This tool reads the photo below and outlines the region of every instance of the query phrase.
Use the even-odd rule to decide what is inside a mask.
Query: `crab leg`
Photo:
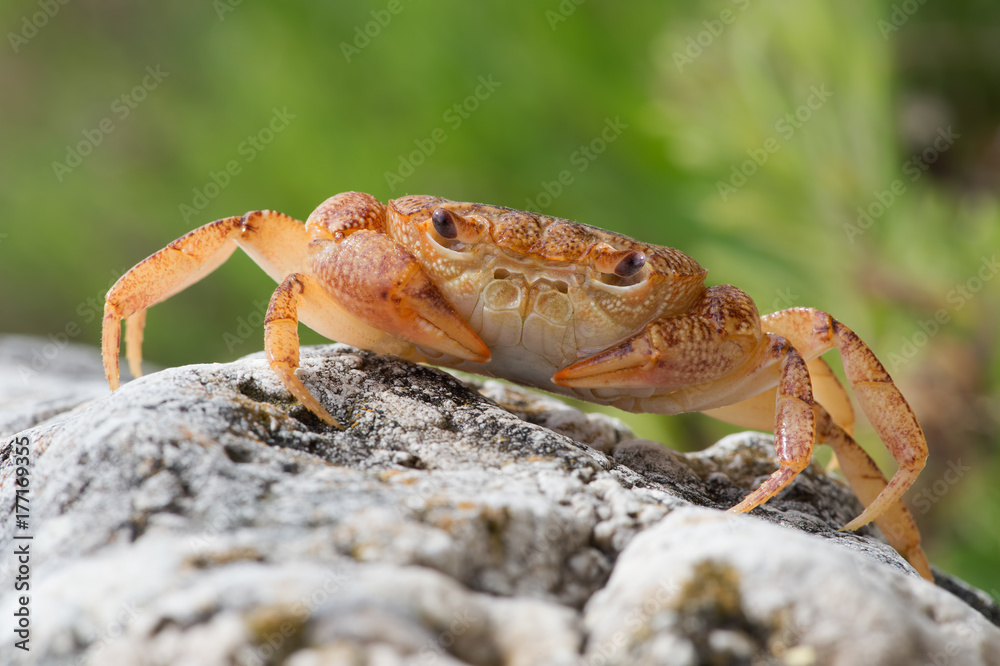
[[[820,441],[831,446],[837,456],[842,471],[862,504],[870,506],[888,485],[885,477],[870,456],[820,407],[817,416]],[[904,556],[922,577],[930,581],[934,580],[925,554],[921,546],[920,534],[912,515],[901,500],[892,503],[874,520],[893,547]]]
[[[299,366],[298,309],[303,300],[315,305],[329,300],[328,296],[310,275],[294,273],[284,279],[273,294],[265,318],[265,349],[269,364],[292,394],[305,406],[325,422],[339,428],[344,429],[307,389],[295,373]],[[325,303],[338,308],[335,304]]]
[[[126,339],[130,368],[137,377],[141,372],[141,354],[142,330],[145,319],[144,310],[195,283],[213,271],[228,259],[237,246],[241,247],[274,279],[279,282],[288,274],[306,266],[308,237],[302,222],[274,211],[254,211],[246,214],[217,220],[188,233],[136,265],[120,278],[107,294],[103,322],[102,347],[105,373],[112,390],[119,387],[119,353],[122,319],[128,319]]]
[[[853,408],[846,390],[825,360],[821,358],[815,358],[807,363],[815,401],[824,408],[847,434],[853,436],[855,418]],[[704,410],[703,413],[730,424],[757,430],[770,430],[774,421],[774,410],[776,398],[776,387],[727,406]],[[835,471],[839,466],[835,452],[827,465],[827,471]]]
[[[866,451],[859,446],[852,437],[853,414],[845,390],[821,358],[816,358],[807,365],[814,390],[817,431],[817,443],[830,445],[841,469],[861,503],[866,506],[880,494],[888,482]],[[874,519],[892,546],[903,555],[924,578],[933,580],[925,555],[920,545],[920,536],[912,516],[901,500],[889,505],[885,513]],[[704,411],[709,415],[724,421],[745,427],[761,430],[769,430],[775,421],[775,388],[732,405]],[[848,410],[838,414],[836,410]]]
[[[855,415],[850,399],[844,387],[838,379],[827,362],[821,358],[816,358],[807,364],[816,401],[825,408],[834,421],[838,425],[849,435],[853,436],[854,431]]]
[[[804,308],[760,318],[766,332],[755,350],[740,336],[742,315],[732,316],[725,322],[704,303],[693,308],[691,314],[651,323],[640,334],[556,373],[556,384],[578,387],[661,387],[664,393],[618,405],[627,409],[665,413],[703,411],[728,422],[774,432],[779,470],[731,510],[747,512],[777,494],[809,463],[814,441],[830,444],[855,492],[868,509],[842,529],[855,529],[874,519],[892,543],[926,579],[930,574],[913,519],[899,499],[899,485],[907,480],[907,472],[888,483],[875,464],[850,436],[854,418],[845,390],[819,355],[834,346],[840,347],[853,387],[875,385],[862,405],[868,415],[876,404],[880,410],[892,409],[897,392],[871,352],[854,334],[824,313]],[[926,450],[921,432],[904,401],[903,414],[875,415],[881,424],[880,434],[901,423],[912,428],[903,431],[904,451],[914,450],[913,460]],[[724,354],[726,340],[749,352],[741,356]],[[915,435],[920,437],[916,445],[906,449],[907,438]],[[719,326],[704,328],[705,321],[713,321]]]
[[[717,288],[712,288],[692,310],[692,314],[677,316],[649,324],[644,331],[617,345],[561,370],[553,379],[557,384],[576,387],[661,387],[665,392],[639,405],[639,410],[666,413],[704,410],[777,385],[772,404],[772,420],[766,427],[775,433],[776,456],[780,469],[731,510],[737,512],[747,512],[765,502],[786,487],[810,463],[815,436],[814,400],[806,362],[795,348],[782,336],[760,333],[755,309],[737,307],[745,295],[731,288],[725,299],[729,306],[720,312]],[[730,378],[737,375],[747,377],[747,383],[741,385]]]
[[[299,366],[298,303],[304,292],[310,276],[296,273],[285,278],[272,296],[265,318],[265,349],[269,364],[292,394],[311,411],[329,424],[343,429],[340,425],[308,390],[294,373]]]
[[[763,328],[784,336],[804,350],[815,350],[819,352],[835,347],[840,351],[845,370],[862,409],[899,466],[892,478],[859,516],[843,527],[847,530],[856,529],[876,518],[902,497],[924,466],[928,454],[926,440],[913,412],[885,369],[868,347],[855,333],[826,313],[812,308],[794,308],[762,317]]]
[[[855,417],[848,394],[826,361],[821,358],[813,358],[807,365],[815,401],[821,405],[829,412],[833,419],[847,434],[852,435]],[[776,387],[739,402],[723,407],[701,410],[706,414],[727,423],[756,430],[770,430],[774,422]]]
[[[141,366],[143,337],[147,310],[143,309],[136,312],[126,318],[126,331],[125,342],[127,359],[130,371],[134,377],[139,377],[142,373]]]
[[[816,431],[813,396],[809,374],[806,364],[797,350],[784,337],[769,335],[768,355],[778,359],[780,375],[776,393],[775,416],[772,426],[775,437],[776,459],[780,467],[759,487],[729,511],[738,513],[747,512],[773,497],[790,484],[811,460]]]

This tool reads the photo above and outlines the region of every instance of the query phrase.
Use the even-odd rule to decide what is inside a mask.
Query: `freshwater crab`
[[[295,374],[299,364],[298,321],[332,339],[381,353],[493,376],[630,411],[672,414],[697,410],[739,426],[774,432],[779,469],[730,511],[747,512],[779,493],[809,464],[814,442],[830,444],[848,481],[866,508],[842,529],[855,530],[875,519],[892,544],[925,578],[932,579],[915,523],[900,499],[926,463],[927,447],[921,428],[906,401],[874,354],[851,330],[825,312],[799,306],[760,317],[751,297],[731,285],[704,286],[706,270],[682,252],[567,220],[496,206],[455,202],[432,196],[406,196],[383,204],[369,194],[346,192],[326,200],[303,222],[273,211],[256,211],[211,222],[183,236],[133,267],[107,292],[102,343],[105,372],[112,390],[118,388],[121,320],[126,319],[127,358],[133,375],[141,375],[141,343],[146,309],[205,277],[240,247],[278,283],[265,317],[265,347],[269,363],[289,391],[324,422],[339,425]],[[900,467],[889,482],[852,436],[854,416],[846,391],[819,355],[836,347],[859,403]]]

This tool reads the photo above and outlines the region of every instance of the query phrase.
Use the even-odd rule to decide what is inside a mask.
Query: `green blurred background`
[[[383,199],[414,192],[535,209],[680,248],[708,267],[710,283],[734,283],[750,293],[764,312],[803,304],[827,310],[856,330],[885,362],[917,412],[927,432],[933,457],[909,497],[933,562],[998,596],[1000,587],[1000,482],[997,328],[1000,285],[992,259],[1000,244],[1000,7],[990,2],[801,3],[721,0],[695,4],[577,0],[499,3],[382,1],[371,3],[132,3],[109,0],[19,0],[0,7],[5,42],[0,60],[0,307],[3,331],[46,335],[69,331],[75,341],[98,345],[102,294],[125,269],[187,231],[215,218],[270,207],[304,219],[323,198],[344,190],[365,190]],[[150,312],[145,358],[160,365],[230,360],[262,348],[261,314],[274,284],[241,253],[209,278]],[[627,418],[641,434],[691,451],[732,430],[700,415]],[[859,437],[890,472],[893,464],[865,425]]]

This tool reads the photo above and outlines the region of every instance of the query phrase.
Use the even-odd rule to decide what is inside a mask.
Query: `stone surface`
[[[335,345],[303,350],[303,381],[347,428],[331,429],[295,403],[258,354],[234,363],[172,368],[129,383],[112,395],[85,379],[45,367],[46,386],[75,397],[45,411],[13,390],[0,389],[2,424],[33,426],[7,439],[0,455],[0,502],[13,506],[16,477],[10,445],[17,442],[31,447],[29,529],[19,531],[9,518],[0,529],[0,549],[11,554],[17,536],[31,535],[31,659],[23,663],[154,664],[637,664],[764,663],[784,664],[931,663],[942,654],[949,664],[1000,664],[1000,631],[982,614],[997,613],[993,602],[943,575],[939,581],[980,609],[923,580],[871,530],[844,534],[835,530],[861,509],[844,485],[814,464],[787,491],[747,517],[723,513],[774,468],[769,437],[749,433],[728,438],[700,454],[683,455],[654,442],[636,440],[620,422],[602,415],[585,415],[556,400],[489,381],[471,387],[443,372]],[[16,607],[10,558],[0,572],[0,617],[11,618]],[[0,362],[24,358],[23,340],[0,340]],[[0,377],[18,377],[8,366]]]
[[[693,665],[715,663],[750,663],[757,655],[770,654],[779,663],[896,664],[993,664],[1000,655],[1000,637],[994,625],[953,596],[929,584],[914,585],[911,577],[861,554],[823,544],[816,546],[814,538],[763,521],[734,519],[726,514],[699,508],[682,508],[634,538],[620,556],[608,584],[588,601],[584,616],[589,638],[587,656],[592,662],[603,656],[609,664]]]
[[[64,413],[79,405],[108,394],[107,382],[102,379],[103,369],[99,354],[94,348],[73,343],[58,337],[52,339],[10,335],[0,335],[0,437],[5,438],[12,434]]]

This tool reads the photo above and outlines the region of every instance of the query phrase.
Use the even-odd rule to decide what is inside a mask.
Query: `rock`
[[[24,336],[8,335],[0,337],[0,437],[4,438],[64,413],[81,404],[108,394],[107,384],[103,377],[103,367],[100,357],[92,347],[76,344],[55,336],[43,339]]]
[[[336,345],[304,349],[302,379],[347,429],[329,428],[293,400],[258,353],[235,363],[175,367],[132,382],[59,415],[5,400],[0,415],[24,411],[33,427],[8,439],[0,456],[0,501],[12,507],[16,488],[12,445],[30,448],[28,529],[4,520],[0,546],[8,554],[30,534],[32,664],[258,664],[397,663],[488,664],[661,663],[854,663],[859,643],[881,651],[930,661],[942,650],[952,664],[986,664],[1000,644],[1000,630],[984,618],[996,605],[943,574],[940,580],[980,609],[923,580],[871,529],[845,534],[835,530],[861,509],[843,483],[812,464],[790,488],[749,517],[710,511],[734,505],[774,464],[769,437],[750,433],[730,437],[700,454],[686,455],[634,437],[620,422],[602,415],[585,415],[557,400],[486,380],[471,386],[441,371]],[[11,618],[18,606],[9,566],[0,573],[0,617]],[[66,375],[59,390],[72,396],[76,380]]]
[[[771,655],[776,663],[909,665],[916,664],[991,664],[1000,656],[1000,633],[993,624],[949,593],[930,584],[915,584],[911,576],[878,563],[868,557],[764,521],[736,519],[724,513],[698,508],[681,508],[634,538],[620,555],[608,584],[590,599],[583,614],[588,635],[587,660],[611,664],[659,664],[671,666],[723,663],[749,663],[760,655]]]

